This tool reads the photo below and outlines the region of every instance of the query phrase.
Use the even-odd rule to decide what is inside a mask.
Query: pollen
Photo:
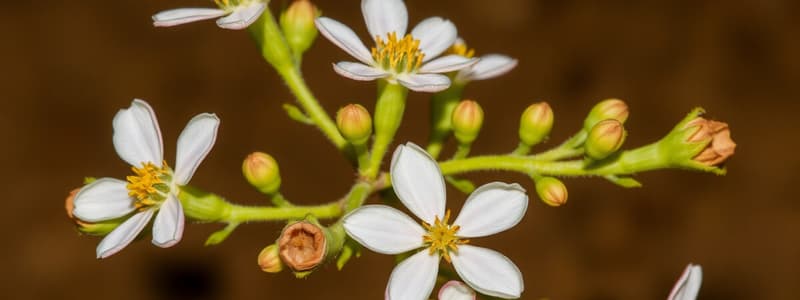
[[[423,242],[428,245],[430,254],[434,254],[438,252],[448,263],[451,262],[450,252],[457,252],[459,244],[460,245],[469,243],[469,240],[465,240],[461,239],[456,235],[460,227],[456,225],[447,225],[450,217],[450,212],[448,209],[442,221],[437,215],[433,225],[429,224],[423,222],[423,225],[428,232],[427,234],[423,236]]]
[[[447,50],[446,54],[455,55],[457,55],[468,58],[473,58],[475,54],[475,50],[471,48],[468,47],[466,43],[462,42],[456,42]]]
[[[385,40],[379,36],[375,38],[377,45],[370,50],[373,58],[382,69],[398,73],[408,73],[416,70],[422,65],[424,54],[419,48],[420,40],[414,38],[409,34],[405,35],[402,39],[397,39],[397,33],[393,32],[388,34]]]
[[[146,162],[140,167],[131,167],[134,174],[126,177],[128,183],[126,186],[129,196],[135,198],[135,207],[142,208],[153,206],[159,204],[165,200],[170,189],[169,182],[171,179],[171,171],[166,162],[162,162],[162,167],[158,167],[150,162]]]

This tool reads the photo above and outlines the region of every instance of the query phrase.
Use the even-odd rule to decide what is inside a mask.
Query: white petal
[[[698,293],[702,283],[702,268],[698,265],[689,264],[685,269],[679,280],[677,281],[670,294],[667,300],[692,300],[696,299]]]
[[[356,80],[365,81],[370,81],[386,77],[390,74],[382,70],[369,66],[360,63],[352,62],[340,62],[333,65],[335,71],[339,74],[345,77]]]
[[[182,8],[170,10],[160,12],[152,16],[154,26],[159,27],[168,27],[209,19],[220,17],[229,13],[224,10],[209,8]]]
[[[264,11],[267,5],[266,3],[259,1],[253,1],[252,3],[246,6],[239,6],[235,8],[231,14],[223,18],[218,19],[216,22],[219,28],[238,30],[245,29],[258,19]]]
[[[129,108],[120,110],[115,116],[113,120],[113,142],[118,155],[125,161],[131,165],[139,167],[142,163],[149,162],[161,168],[163,157],[163,148],[161,134],[156,117],[151,107],[143,100],[135,99]]]
[[[438,215],[439,219],[444,218],[446,197],[444,180],[438,165],[430,155],[418,146],[410,142],[404,145],[400,145],[394,152],[390,168],[391,178],[394,190],[401,202],[413,213],[418,217],[429,224],[433,224]]]
[[[468,58],[458,55],[448,55],[443,57],[438,58],[427,63],[422,66],[419,71],[422,73],[445,73],[454,71],[469,67],[479,61],[477,58]]]
[[[383,205],[367,205],[359,208],[346,216],[344,220],[344,227],[349,236],[371,250],[379,253],[391,255],[397,254],[419,248],[423,246],[423,236],[426,232],[420,225],[404,213],[391,207]]]
[[[215,142],[220,119],[214,114],[204,113],[198,115],[191,119],[179,137],[177,144],[176,164],[175,168],[174,181],[179,185],[184,185],[188,183],[199,165],[211,150]]]
[[[488,236],[508,229],[518,224],[525,214],[528,202],[528,198],[524,189],[517,184],[508,184],[500,182],[492,182],[484,185],[476,189],[469,197],[466,201],[459,215],[452,224],[460,226],[458,236],[470,238]]]
[[[118,252],[128,245],[144,228],[152,217],[154,212],[154,209],[149,209],[132,216],[127,220],[121,224],[105,237],[100,243],[96,249],[96,254],[98,259],[106,258]]]
[[[451,280],[444,284],[440,289],[438,295],[438,300],[476,300],[476,294],[473,290],[463,283],[455,280]]]
[[[126,182],[111,178],[101,178],[83,187],[74,198],[74,207],[73,214],[78,218],[84,221],[91,222],[95,222],[113,219],[121,217],[130,213],[135,209],[134,202],[128,195],[128,191],[126,187]]]
[[[524,288],[522,275],[516,265],[509,259],[500,253],[486,248],[467,245],[459,245],[457,253],[452,253],[451,256],[454,267],[461,278],[470,286],[477,291],[486,295],[508,299],[519,298]]]
[[[439,74],[405,74],[397,77],[397,79],[401,84],[412,90],[420,92],[438,92],[447,89],[451,83],[449,77]]]
[[[369,32],[372,38],[380,37],[385,40],[388,33],[395,32],[398,38],[402,38],[406,33],[408,21],[408,14],[407,9],[403,1],[399,0],[363,0],[361,6],[363,15]]]
[[[345,25],[332,19],[324,17],[319,17],[315,22],[321,34],[337,46],[342,49],[355,58],[368,65],[374,63],[370,52],[353,31]]]
[[[518,60],[512,58],[504,55],[494,54],[489,54],[481,57],[479,62],[470,68],[462,70],[458,75],[458,80],[481,80],[488,79],[500,76],[512,70],[518,64]]]
[[[184,225],[184,215],[180,201],[176,197],[175,195],[170,195],[166,201],[161,206],[153,224],[152,233],[153,236],[152,243],[163,248],[171,247],[180,241],[182,237]]]
[[[420,40],[420,49],[425,55],[423,61],[428,61],[438,56],[452,45],[457,40],[457,30],[454,24],[448,20],[443,19],[439,17],[432,17],[424,20],[417,25],[411,33],[414,38]]]
[[[387,288],[386,294],[386,300],[423,300],[428,299],[435,285],[439,264],[439,255],[435,254],[431,255],[427,249],[420,251],[403,261],[395,267],[391,274]]]

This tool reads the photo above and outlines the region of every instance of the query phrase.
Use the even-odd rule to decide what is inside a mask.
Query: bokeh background
[[[515,147],[518,115],[532,101],[549,100],[557,115],[550,147],[574,132],[593,103],[610,96],[625,99],[631,107],[628,147],[643,145],[662,136],[693,107],[701,105],[715,118],[729,122],[740,148],[728,164],[729,174],[725,177],[678,171],[660,171],[640,175],[644,188],[626,190],[599,179],[567,179],[571,200],[562,208],[545,207],[534,195],[525,220],[508,232],[475,242],[499,250],[514,260],[525,275],[525,299],[663,299],[687,262],[702,263],[705,277],[699,299],[800,299],[800,201],[793,189],[800,166],[797,152],[800,70],[800,2],[788,0],[679,1],[479,0],[408,1],[412,25],[432,14],[453,19],[465,40],[480,53],[501,52],[521,59],[518,68],[506,76],[470,85],[465,94],[481,103],[486,111],[486,125],[473,151],[477,154],[508,152]],[[240,203],[266,203],[240,176],[240,161],[252,150],[266,151],[280,160],[286,196],[298,203],[318,203],[344,196],[353,179],[353,171],[314,129],[288,120],[280,106],[292,98],[275,73],[262,61],[246,32],[220,30],[211,21],[168,29],[152,27],[149,16],[162,9],[212,4],[208,1],[87,0],[83,1],[7,1],[0,10],[0,100],[0,132],[5,144],[0,149],[3,212],[0,285],[7,299],[380,299],[393,264],[391,257],[366,252],[339,273],[331,265],[300,281],[289,273],[265,274],[255,264],[257,252],[276,238],[282,224],[250,224],[239,228],[222,246],[203,247],[204,239],[221,225],[188,225],[183,241],[171,249],[156,249],[146,238],[106,261],[93,258],[97,238],[79,236],[64,215],[63,198],[87,176],[126,176],[129,168],[115,154],[111,141],[111,118],[136,96],[148,100],[157,112],[165,140],[167,158],[172,161],[177,134],[195,113],[216,112],[223,120],[216,146],[191,183]],[[331,71],[330,63],[349,57],[322,38],[306,57],[304,69],[309,82],[329,113],[351,101],[373,108],[375,86],[342,78]],[[427,138],[427,95],[411,94],[406,118],[397,140],[423,143]],[[326,14],[350,25],[366,38],[358,1],[316,1]],[[482,173],[469,176],[479,182],[494,180],[519,181],[532,192],[532,183],[520,174]],[[466,196],[450,190],[449,205],[459,208]],[[273,12],[286,2],[272,1]]]

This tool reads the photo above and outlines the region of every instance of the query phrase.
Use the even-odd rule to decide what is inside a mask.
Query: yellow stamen
[[[470,58],[474,57],[475,53],[474,49],[468,47],[466,43],[462,42],[455,42],[446,52],[446,54],[464,56],[462,57]]]
[[[448,263],[451,262],[450,252],[458,252],[458,245],[467,244],[469,240],[460,239],[456,234],[460,228],[459,226],[455,225],[451,226],[447,224],[450,217],[450,212],[448,209],[443,219],[441,221],[438,216],[436,217],[433,225],[423,222],[423,226],[429,232],[423,236],[423,242],[428,245],[430,253],[431,254],[438,252]]]
[[[171,172],[165,160],[160,168],[149,162],[142,163],[142,167],[132,167],[133,175],[126,177],[128,183],[126,187],[128,191],[128,195],[136,199],[135,204],[136,208],[143,208],[156,205],[164,201],[170,189],[169,182],[171,179]]]
[[[424,55],[419,48],[420,41],[414,38],[409,34],[405,35],[402,39],[398,39],[396,33],[389,33],[385,41],[379,36],[376,37],[376,46],[371,49],[371,53],[373,58],[383,69],[401,73],[411,72],[419,68],[422,64]]]

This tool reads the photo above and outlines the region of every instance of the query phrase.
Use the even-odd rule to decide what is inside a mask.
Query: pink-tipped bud
[[[318,34],[318,31],[315,25],[315,20],[321,13],[314,4],[307,0],[297,0],[292,3],[280,17],[280,24],[287,42],[289,46],[295,54],[300,55],[310,48]]]
[[[280,188],[281,182],[281,178],[277,162],[275,160],[272,156],[262,152],[254,152],[247,156],[243,163],[242,167],[243,175],[249,183],[263,193],[270,195],[275,194]]]
[[[258,264],[262,271],[269,273],[277,273],[283,270],[283,263],[280,258],[278,245],[273,244],[266,247],[259,253],[258,258]]]
[[[337,126],[342,136],[354,145],[361,145],[367,142],[372,133],[372,118],[366,108],[358,104],[350,104],[338,110],[336,120]]]
[[[554,114],[550,106],[547,102],[540,102],[531,105],[525,109],[521,116],[520,122],[519,135],[520,141],[527,146],[532,146],[543,142],[549,134],[553,126],[554,120]]]
[[[553,177],[543,177],[536,180],[535,186],[537,193],[543,202],[549,206],[556,207],[566,204],[568,197],[568,192],[566,186],[559,180]]]
[[[629,115],[629,110],[627,105],[624,101],[617,99],[607,99],[596,104],[592,109],[584,122],[584,129],[588,131],[598,123],[607,119],[614,119],[624,124]]]
[[[456,138],[461,144],[470,144],[476,139],[481,129],[484,119],[484,113],[481,107],[477,102],[470,100],[463,100],[453,109],[452,118],[453,131]]]
[[[608,119],[598,123],[590,130],[585,146],[586,155],[590,158],[596,160],[600,160],[605,158],[618,151],[621,147],[626,137],[626,132],[621,122],[614,119]]]

